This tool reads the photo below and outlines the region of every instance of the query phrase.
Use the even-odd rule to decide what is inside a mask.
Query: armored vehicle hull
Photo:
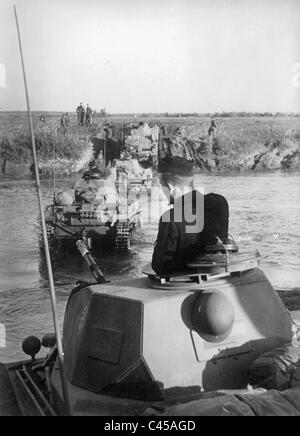
[[[258,253],[227,253],[196,261],[188,271],[171,276],[159,277],[148,266],[145,270],[147,277],[110,283],[96,284],[82,284],[73,290],[66,309],[63,332],[65,361],[72,415],[134,415],[165,414],[194,415],[221,414],[238,415],[283,414],[300,415],[297,400],[300,396],[299,389],[283,391],[249,391],[249,385],[257,368],[255,364],[261,356],[270,356],[273,363],[275,354],[288,345],[289,359],[294,352],[294,362],[300,359],[299,343],[296,334],[295,323],[260,267]],[[31,414],[35,406],[36,414],[53,415],[65,414],[55,342],[45,361],[29,362],[8,367],[8,373],[23,414]],[[289,382],[285,387],[297,387],[297,376],[293,380],[288,370],[286,376]],[[280,376],[281,382],[284,375],[282,370]]]

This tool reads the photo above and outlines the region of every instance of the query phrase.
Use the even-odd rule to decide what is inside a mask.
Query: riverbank
[[[217,128],[213,135],[209,136],[208,131],[210,124],[210,118],[194,117],[172,118],[168,117],[150,118],[142,117],[138,119],[134,118],[118,116],[111,116],[107,118],[95,118],[92,127],[78,127],[76,121],[76,114],[70,114],[70,126],[67,135],[62,134],[60,127],[60,113],[46,113],[46,122],[40,121],[42,113],[34,113],[33,117],[41,175],[47,177],[53,174],[54,168],[58,176],[70,176],[79,172],[87,165],[93,154],[92,149],[91,139],[98,135],[104,123],[110,120],[119,134],[125,124],[131,122],[136,123],[140,120],[163,127],[167,136],[177,131],[184,139],[188,140],[191,147],[200,172],[224,175],[231,175],[237,173],[247,174],[283,170],[300,171],[300,117],[260,117],[220,118],[216,120]],[[26,112],[10,113],[0,112],[0,156],[1,164],[0,177],[24,178],[33,176],[30,170],[32,163],[30,143]]]
[[[77,173],[84,169],[93,157],[93,145],[90,140],[90,133],[86,128],[75,126],[73,121],[67,132],[62,132],[59,122],[60,118],[59,113],[48,114],[44,123],[40,119],[42,114],[34,113],[33,117],[36,146],[41,176],[46,177],[53,176],[54,170],[58,176],[69,176]],[[33,177],[32,159],[31,140],[28,128],[26,113],[21,112],[17,113],[0,113],[0,159],[1,163],[0,176],[3,180],[4,177],[19,179]]]

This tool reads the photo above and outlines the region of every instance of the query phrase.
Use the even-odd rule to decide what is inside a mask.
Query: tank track
[[[127,251],[130,247],[132,240],[133,231],[131,227],[128,223],[124,223],[120,224],[116,224],[116,231],[114,244],[117,251]]]

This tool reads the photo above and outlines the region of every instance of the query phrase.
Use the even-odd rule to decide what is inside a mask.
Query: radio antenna
[[[22,45],[20,30],[16,7],[14,4],[14,11],[18,36],[21,59],[23,74],[26,98],[27,105],[28,119],[31,138],[33,159],[34,163],[36,182],[36,186],[40,212],[44,248],[47,266],[50,289],[51,304],[58,351],[58,359],[59,361],[63,395],[67,414],[71,415],[71,411],[67,379],[64,364],[64,358],[61,334],[58,319],[57,311],[56,294],[54,284],[53,274],[50,254],[47,235],[41,188],[40,179],[36,148],[32,117],[27,81]]]

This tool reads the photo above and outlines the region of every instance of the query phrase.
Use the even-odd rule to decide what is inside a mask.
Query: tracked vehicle
[[[240,253],[227,247],[225,251],[210,251],[187,266],[186,270],[174,275],[159,276],[149,267],[144,269],[145,277],[111,283],[100,280],[101,284],[80,283],[72,292],[65,313],[63,336],[65,360],[72,415],[138,415],[178,413],[190,415],[197,404],[197,414],[210,414],[212,409],[218,412],[230,410],[228,398],[234,399],[234,407],[230,414],[243,414],[247,404],[238,407],[240,401],[253,401],[253,394],[245,393],[250,381],[250,370],[256,360],[270,351],[291,344],[298,345],[294,322],[260,267],[260,257],[258,252]],[[65,413],[54,337],[50,342],[48,337],[42,342],[51,349],[46,360],[10,366],[6,370],[23,413],[28,414],[35,410],[37,414],[54,415]],[[34,356],[39,350],[38,343],[34,346],[22,345],[26,352]],[[78,245],[83,256],[89,258],[89,251],[81,241]],[[275,401],[272,392],[256,396],[258,401],[268,394],[278,406],[279,392]],[[294,395],[297,400],[300,391],[295,390]]]
[[[141,215],[142,211],[139,200],[136,196],[129,199],[127,190],[122,189],[121,185],[117,184],[118,191],[115,191],[115,186],[107,185],[107,181],[103,178],[94,176],[92,179],[93,190],[98,189],[101,194],[101,189],[105,190],[99,201],[86,202],[79,198],[67,205],[65,204],[61,205],[56,202],[54,204],[47,207],[45,216],[47,228],[48,241],[50,246],[53,250],[61,251],[67,248],[74,247],[78,239],[83,238],[91,249],[92,246],[96,251],[99,247],[106,245],[113,247],[118,251],[124,251],[128,250],[134,238],[136,232],[140,229],[141,223]]]
[[[297,327],[262,270],[258,253],[239,253],[236,248],[222,243],[184,267],[184,271],[169,275],[159,276],[149,268],[145,268],[145,277],[108,283],[92,258],[84,241],[78,241],[77,245],[98,283],[78,283],[71,294],[66,308],[63,331],[63,351],[60,335],[50,257],[48,252],[33,126],[16,7],[14,7],[21,55],[28,110],[31,139],[48,273],[55,335],[46,335],[42,341],[35,337],[26,338],[22,345],[24,351],[32,360],[0,366],[0,415],[100,415],[109,416],[166,414],[201,415],[217,413],[228,415],[248,415],[268,413],[272,414],[300,415],[300,388],[297,367],[300,363]],[[259,378],[259,386],[271,389],[278,385],[287,390],[282,393],[277,390],[258,395],[257,399],[245,391],[250,381],[254,389]],[[71,227],[74,216],[65,216],[66,211],[62,209],[63,220],[69,220],[62,229]],[[49,350],[45,359],[35,360],[42,346]],[[87,232],[88,226],[75,225],[76,230]],[[55,208],[51,223],[56,225]],[[75,219],[82,212],[75,210]],[[88,225],[92,218],[88,210]],[[87,218],[80,215],[79,223]],[[117,223],[122,212],[118,210]],[[279,365],[272,365],[277,358]],[[261,357],[262,366],[257,363]],[[293,365],[286,365],[289,360]]]

